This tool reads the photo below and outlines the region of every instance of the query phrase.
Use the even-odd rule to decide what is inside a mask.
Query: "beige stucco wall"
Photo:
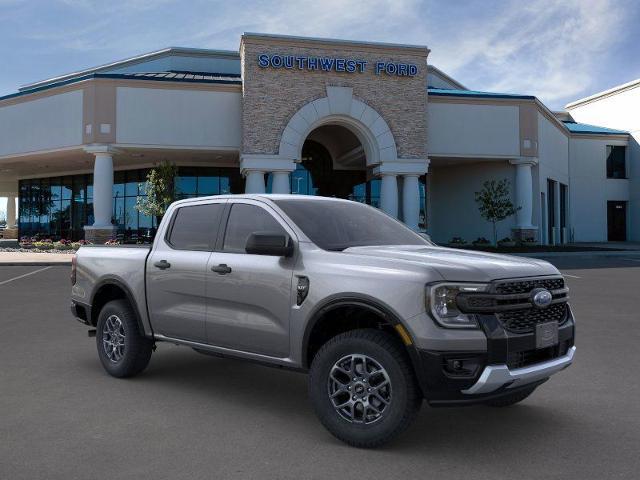
[[[376,48],[368,44],[340,43],[325,43],[287,38],[285,42],[266,37],[244,36],[241,46],[241,55],[243,78],[242,149],[244,154],[277,154],[282,133],[291,117],[307,103],[327,96],[326,86],[341,86],[353,88],[353,97],[364,102],[379,113],[388,124],[396,142],[398,157],[424,159],[426,155],[427,62],[428,49],[393,47]],[[348,73],[278,68],[261,68],[258,64],[258,55],[262,53],[303,56],[321,56],[364,60],[368,62],[366,71],[362,73]],[[385,74],[375,75],[374,68],[376,61],[381,61],[416,64],[419,70],[414,77],[389,76]]]

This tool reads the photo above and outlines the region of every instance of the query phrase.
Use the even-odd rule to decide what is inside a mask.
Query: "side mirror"
[[[246,253],[250,254],[274,256],[288,257],[293,254],[293,243],[288,236],[280,233],[266,232],[254,232],[248,237],[245,249]]]

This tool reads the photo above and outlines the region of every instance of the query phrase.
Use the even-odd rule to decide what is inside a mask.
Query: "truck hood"
[[[559,271],[552,265],[546,261],[530,258],[432,246],[408,246],[381,246],[353,247],[343,250],[344,253],[382,258],[395,259],[415,264],[421,264],[434,270],[441,275],[444,280],[453,281],[463,281],[486,282],[498,279],[550,275],[558,275]]]

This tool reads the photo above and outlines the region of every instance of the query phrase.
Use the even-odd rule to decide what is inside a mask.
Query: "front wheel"
[[[422,399],[409,359],[401,344],[392,335],[376,330],[366,329],[347,332],[334,337],[322,347],[312,362],[309,380],[309,393],[314,408],[322,424],[337,438],[352,446],[367,448],[377,447],[389,441],[407,428],[418,412]]]
[[[114,300],[106,304],[100,312],[97,324],[96,341],[99,358],[105,370],[112,376],[121,378],[133,376],[143,371],[149,363],[153,347],[153,341],[143,336],[138,327],[136,314],[127,300]]]

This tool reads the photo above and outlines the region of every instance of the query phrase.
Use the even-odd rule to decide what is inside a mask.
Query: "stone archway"
[[[348,129],[358,138],[364,149],[367,166],[378,165],[387,162],[397,161],[397,150],[395,140],[387,123],[381,115],[365,103],[353,97],[352,88],[346,87],[326,86],[327,96],[307,103],[293,115],[284,129],[281,137],[278,154],[282,158],[300,161],[302,149],[306,139],[312,131],[324,125],[339,125]]]

